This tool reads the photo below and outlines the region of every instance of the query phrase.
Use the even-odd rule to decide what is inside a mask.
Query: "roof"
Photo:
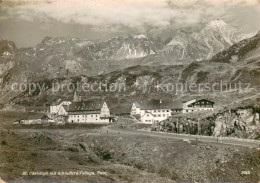
[[[150,115],[154,117],[154,115],[152,113],[148,112],[146,113],[144,113],[142,117],[146,115]]]
[[[193,105],[202,101],[207,102],[213,104],[215,103],[212,101],[210,101],[206,99],[201,99],[199,100],[198,100],[190,104],[189,105],[189,106]]]
[[[183,102],[180,100],[174,100],[173,103],[173,108],[171,109],[183,109]]]
[[[138,108],[142,107],[141,106],[139,102],[134,102],[135,106]]]
[[[146,110],[145,109],[149,110],[162,109],[182,109],[183,107],[182,102],[180,101],[166,100],[162,100],[160,103],[160,100],[156,100],[152,99],[152,100],[143,101],[139,102],[134,102],[134,103],[138,108],[142,109]]]
[[[196,102],[203,101],[210,102],[208,103],[213,103],[214,105],[214,102],[206,99],[199,99],[201,100],[197,100]]]
[[[69,109],[69,106],[67,105],[63,105],[61,106],[65,109],[66,113]]]
[[[110,109],[110,112],[114,114],[130,114],[131,110],[131,107],[129,106],[119,105]]]
[[[58,101],[52,103],[51,106],[56,105],[58,105],[62,103],[64,101],[60,99],[56,100]]]
[[[100,114],[100,112],[98,111],[82,111],[84,112],[78,111],[74,111],[76,112],[70,112],[69,115],[83,115],[96,114]]]
[[[46,117],[46,114],[40,113],[36,113],[38,114],[30,115],[20,119],[21,120],[32,120],[41,119]]]
[[[68,107],[67,111],[70,112],[76,112],[93,111],[100,111],[104,103],[104,101],[102,100],[97,100],[93,101],[94,100],[90,101],[82,101],[72,102]]]

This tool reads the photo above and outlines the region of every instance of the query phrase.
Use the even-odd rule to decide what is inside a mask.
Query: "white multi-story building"
[[[151,100],[138,102],[134,102],[132,105],[131,111],[131,115],[140,115],[140,118],[141,122],[146,123],[153,124],[153,123],[162,121],[166,119],[173,114],[171,113],[174,112],[181,112],[182,110],[180,107],[179,102],[170,101],[154,100],[155,99]]]
[[[134,102],[132,105],[131,110],[131,115],[140,115],[140,119],[142,123],[146,123],[151,124],[162,121],[166,119],[170,116],[175,113],[183,113],[194,112],[204,110],[213,110],[214,108],[214,102],[204,99],[199,100],[193,99],[194,100],[185,101],[183,102],[171,100],[172,101],[152,100],[138,102]]]
[[[72,102],[68,101],[59,101],[56,103],[50,106],[50,113],[56,115],[65,117],[67,122],[72,123],[109,123],[110,119],[110,111],[105,101],[99,100],[82,101],[80,100],[75,91],[74,96],[74,97]]]
[[[67,110],[68,114],[68,119],[66,120],[70,123],[109,123],[110,121],[110,111],[106,103],[106,102],[100,100],[98,101],[84,101],[72,102],[71,106],[70,104]]]

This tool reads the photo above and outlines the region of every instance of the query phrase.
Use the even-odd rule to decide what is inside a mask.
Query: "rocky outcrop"
[[[259,118],[260,110],[252,107],[247,108],[240,108],[233,110],[227,110],[223,112],[212,115],[205,118],[193,118],[181,117],[175,118],[177,117],[172,117],[169,119],[158,124],[161,131],[171,131],[176,133],[197,134],[213,136],[217,137],[226,136],[238,137],[245,138],[256,139],[260,139],[260,122]]]
[[[216,119],[215,120],[215,126],[213,134],[215,136],[229,136],[229,135],[233,136],[233,135],[241,137],[253,138],[260,138],[259,133],[258,135],[260,129],[259,122],[259,113],[253,111],[253,109],[238,109],[234,111],[227,111],[221,114],[217,115]]]

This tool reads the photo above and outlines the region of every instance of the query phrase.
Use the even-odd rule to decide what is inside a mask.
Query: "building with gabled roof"
[[[215,103],[206,99],[202,99],[198,100],[194,99],[189,101],[183,102],[183,113],[193,112],[206,110],[209,111],[207,110],[213,111],[214,109],[214,105]]]
[[[97,100],[81,101],[77,94],[75,90],[72,102],[68,101],[63,101],[59,100],[59,101],[50,106],[50,113],[58,116],[58,115],[66,117],[67,121],[67,122],[74,123],[109,123],[110,119],[110,111],[105,101],[101,100]]]
[[[64,106],[67,106],[71,104],[71,103],[70,101],[66,101],[58,100],[58,101],[51,104],[50,109],[50,113],[53,114],[62,115],[66,115],[66,111],[63,110]]]
[[[68,106],[67,113],[68,111],[67,117],[68,115],[68,120],[66,121],[73,123],[109,123],[110,113],[110,111],[105,101],[101,100],[93,100],[89,101],[79,101],[73,102]]]
[[[141,117],[143,123],[147,123],[152,124],[154,123],[155,117],[152,113],[148,112],[146,113],[144,113]]]
[[[187,101],[175,100],[165,100],[167,101],[151,99],[153,100],[142,101],[133,103],[131,109],[131,115],[140,115],[140,120],[142,121],[140,122],[153,124],[153,123],[162,121],[166,119],[170,116],[175,113],[180,113],[193,112],[201,110],[213,110],[214,104],[214,102],[205,99],[197,100],[195,99]]]
[[[131,111],[131,115],[140,115],[140,120],[144,123],[152,123],[161,121],[166,119],[170,116],[172,115],[173,110],[176,112],[181,112],[182,110],[181,108],[180,110],[179,102],[171,100],[170,101],[168,100],[165,101],[161,100],[157,100],[153,99],[151,100],[136,102],[135,101],[132,105]],[[146,115],[146,113],[149,114],[151,115]],[[153,120],[150,118],[153,117]]]

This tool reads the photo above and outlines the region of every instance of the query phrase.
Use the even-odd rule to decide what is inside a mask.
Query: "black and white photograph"
[[[0,183],[166,183],[260,183],[260,0],[0,0]]]

